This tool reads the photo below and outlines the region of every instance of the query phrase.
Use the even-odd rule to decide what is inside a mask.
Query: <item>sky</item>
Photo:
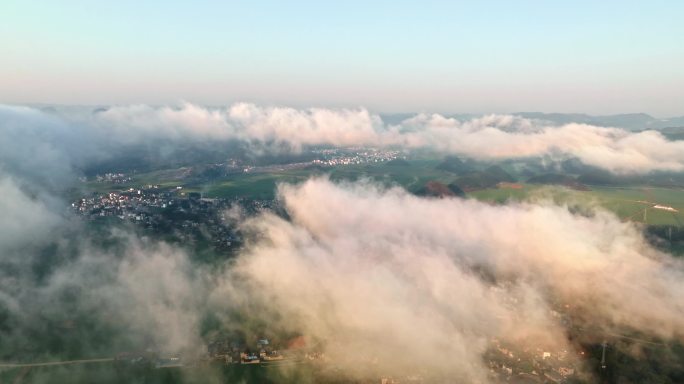
[[[681,20],[683,1],[414,1],[363,1],[325,2],[309,0],[289,1],[80,1],[68,0],[57,2],[4,0],[0,5],[0,103],[19,104],[45,103],[98,105],[107,104],[172,104],[186,101],[203,105],[224,105],[239,101],[299,107],[365,107],[376,112],[503,113],[530,111],[604,114],[644,112],[659,117],[684,115],[684,25]]]

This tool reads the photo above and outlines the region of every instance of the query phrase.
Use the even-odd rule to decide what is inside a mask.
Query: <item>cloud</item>
[[[489,116],[464,122],[446,118],[438,115],[419,115],[402,123],[416,128],[412,131],[396,137],[405,146],[434,148],[446,152],[459,154],[478,159],[499,159],[533,157],[548,155],[576,157],[586,164],[605,169],[615,173],[645,173],[656,170],[665,171],[684,171],[684,141],[670,141],[657,131],[646,131],[635,133],[616,128],[599,127],[583,124],[567,124],[560,126],[547,126],[542,123],[513,116]]]
[[[168,106],[157,108],[145,105],[115,106],[86,117],[84,124],[90,124],[107,133],[108,137],[115,142],[134,144],[144,140],[148,140],[157,138],[167,140],[218,140],[232,139],[236,137],[236,132],[234,128],[226,118],[225,112],[220,110],[212,110],[184,102],[179,108],[168,107]]]
[[[684,340],[684,267],[681,261],[650,247],[636,227],[600,210],[590,215],[573,214],[565,207],[547,203],[494,206],[470,200],[418,198],[398,188],[387,189],[368,183],[336,184],[324,179],[312,179],[300,185],[281,185],[278,192],[289,219],[266,213],[246,220],[242,228],[253,236],[238,259],[210,270],[193,262],[185,251],[140,237],[130,230],[94,234],[64,212],[64,204],[53,196],[76,176],[74,169],[102,156],[101,149],[158,140],[211,142],[220,139],[280,145],[294,151],[309,145],[364,145],[427,148],[484,159],[542,156],[576,156],[586,163],[618,172],[682,169],[682,141],[668,141],[656,132],[631,133],[618,129],[574,124],[552,127],[514,116],[488,116],[463,122],[437,115],[418,115],[397,125],[388,125],[364,109],[335,110],[317,109],[304,110],[237,104],[225,109],[209,109],[186,104],[178,108],[117,107],[92,114],[54,115],[23,107],[0,107],[0,188],[3,192],[0,223],[0,354],[6,358],[20,350],[38,356],[98,354],[149,344],[164,351],[201,350],[202,314],[215,311],[228,330],[256,323],[293,334],[302,333],[325,350],[350,376],[369,377],[401,368],[433,372],[468,381],[486,380],[488,369],[481,358],[494,338],[520,345],[535,343],[569,349],[566,326],[554,311],[562,310],[575,326],[590,327],[595,333],[636,332],[669,340]],[[243,321],[229,315],[237,311],[243,314]]]
[[[229,107],[228,114],[229,119],[243,129],[246,138],[266,142],[272,141],[290,144],[294,149],[298,149],[305,145],[322,145],[343,146],[372,145],[379,144],[382,123],[380,117],[370,114],[366,109],[341,109],[335,110],[319,108],[312,108],[307,110],[279,107],[259,107],[252,104],[240,103]]]
[[[46,201],[29,196],[10,178],[0,174],[0,188],[2,195],[0,202],[0,211],[2,215],[0,222],[0,260],[5,256],[3,251],[18,245],[34,242],[38,239],[44,238],[61,223],[63,218],[51,209]]]
[[[669,141],[657,131],[631,132],[617,128],[610,128],[574,123],[556,126],[544,122],[506,115],[490,115],[463,121],[434,114],[419,114],[396,125],[385,124],[379,116],[372,114],[365,109],[327,109],[321,108],[299,109],[283,107],[262,107],[246,103],[238,103],[226,108],[208,109],[184,102],[179,108],[164,107],[156,108],[142,105],[110,108],[103,112],[96,113],[88,123],[106,132],[112,141],[130,142],[158,138],[181,140],[238,140],[250,143],[276,145],[296,152],[303,147],[313,145],[424,148],[486,160],[552,156],[560,158],[577,157],[586,164],[621,174],[684,170],[684,141]]]
[[[106,132],[64,116],[45,113],[31,108],[0,106],[0,212],[0,338],[0,355],[4,359],[76,357],[110,355],[132,348],[151,347],[164,352],[196,351],[205,349],[196,331],[202,312],[203,282],[201,268],[193,265],[185,251],[142,238],[131,228],[117,230],[89,228],[77,218],[70,215],[63,197],[64,189],[73,186],[78,167],[101,158],[100,150],[109,146]]]
[[[493,338],[521,345],[569,348],[565,326],[553,311],[561,311],[575,325],[600,333],[638,332],[665,339],[684,341],[684,307],[680,299],[684,293],[684,266],[681,261],[650,247],[635,226],[620,222],[615,216],[601,211],[590,217],[570,213],[564,206],[519,204],[495,206],[464,199],[423,199],[396,188],[387,190],[368,183],[335,184],[325,179],[312,179],[300,185],[281,185],[278,192],[291,221],[267,213],[247,222],[246,227],[259,237],[238,260],[234,271],[214,293],[229,300],[237,292],[247,303],[257,301],[278,314],[269,320],[273,326],[301,332],[312,340],[320,340],[334,362],[351,375],[363,376],[406,369],[447,375],[467,381],[485,381],[488,369],[481,358]],[[234,281],[248,282],[237,290]]]
[[[456,154],[480,160],[497,160],[546,156],[562,159],[574,157],[586,164],[620,174],[684,170],[684,141],[670,141],[657,131],[630,132],[619,128],[610,128],[574,123],[557,126],[542,122],[509,115],[489,115],[463,121],[434,114],[419,114],[395,125],[384,123],[381,118],[362,108],[346,109],[263,107],[246,103],[238,103],[225,108],[206,108],[184,102],[178,107],[153,107],[145,105],[116,106],[94,112],[81,110],[48,114],[29,108],[4,106],[0,108],[0,133],[3,138],[1,159],[4,167],[14,168],[25,176],[35,172],[52,182],[66,173],[64,168],[70,165],[86,164],[94,159],[106,158],[116,147],[143,144],[153,147],[166,143],[213,143],[217,141],[237,141],[249,144],[256,150],[263,147],[296,152],[307,146],[324,145],[347,147],[354,146],[399,147],[410,149],[432,149],[443,153]]]
[[[88,154],[88,147],[82,144],[77,131],[72,129],[69,124],[60,117],[52,116],[31,108],[21,107],[12,107],[0,105],[0,172],[14,176],[17,182],[21,182],[29,184],[38,184],[42,188],[54,189],[63,187],[73,181],[71,172],[73,161]]]
[[[103,233],[95,237],[77,226],[74,230],[63,230],[56,236],[47,236],[39,242],[21,238],[13,240],[14,245],[23,240],[24,247],[16,249],[1,249],[3,270],[0,275],[0,354],[2,360],[67,360],[71,358],[108,357],[127,351],[153,350],[162,354],[183,353],[192,356],[206,351],[200,336],[200,320],[205,314],[204,298],[207,293],[202,267],[192,264],[188,255],[184,250],[140,238],[131,231]],[[40,235],[38,231],[26,230],[21,236]]]

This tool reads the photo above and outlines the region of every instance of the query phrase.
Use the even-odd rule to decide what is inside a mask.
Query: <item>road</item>
[[[30,367],[53,366],[62,365],[79,364],[96,363],[107,362],[111,362],[115,360],[114,358],[100,358],[96,359],[84,359],[78,360],[56,361],[50,362],[28,363],[0,363],[0,368],[13,368]]]

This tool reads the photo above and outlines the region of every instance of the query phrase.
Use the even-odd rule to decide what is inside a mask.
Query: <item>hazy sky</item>
[[[678,1],[388,1],[169,1],[4,1],[0,2],[0,102],[82,104],[139,103],[164,104],[185,101],[214,105],[240,101],[297,106],[364,106],[379,112],[433,111],[438,112],[489,112],[542,111],[603,113],[646,112],[657,116],[684,115],[684,2]]]

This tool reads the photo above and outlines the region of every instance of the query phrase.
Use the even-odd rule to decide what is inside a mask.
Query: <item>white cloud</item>
[[[61,223],[63,218],[56,214],[42,198],[28,196],[11,178],[0,173],[0,189],[2,193],[0,200],[0,211],[3,215],[0,219],[0,260],[5,259],[7,249],[42,240]]]
[[[577,157],[585,163],[617,173],[645,173],[656,170],[667,171],[684,171],[684,141],[670,141],[654,130],[635,133],[616,128],[609,128],[580,124],[567,124],[560,126],[549,126],[541,122],[508,115],[490,115],[464,121],[437,115],[420,114],[395,126],[384,124],[379,116],[370,113],[364,109],[329,109],[315,108],[303,110],[281,107],[262,107],[245,103],[234,104],[226,109],[208,109],[185,103],[180,108],[136,106],[112,108],[95,116],[94,123],[110,128],[115,136],[114,140],[139,140],[153,137],[200,140],[233,139],[259,143],[284,145],[295,151],[307,145],[358,146],[397,146],[409,148],[430,148],[438,151],[466,156],[478,159],[497,159],[520,158],[553,155],[560,157]]]
[[[684,293],[684,264],[651,248],[636,228],[602,211],[591,217],[575,215],[562,206],[520,204],[493,206],[470,200],[417,198],[400,189],[383,190],[365,183],[336,185],[325,179],[312,179],[298,186],[282,185],[279,192],[291,222],[266,213],[246,225],[262,239],[252,244],[240,258],[234,271],[214,293],[228,301],[253,303],[257,301],[281,315],[270,318],[272,325],[301,331],[312,340],[322,340],[328,354],[351,376],[410,369],[446,374],[468,381],[485,380],[487,370],[481,357],[492,337],[520,345],[568,347],[564,327],[550,310],[564,310],[575,324],[605,332],[640,332],[662,338],[684,340],[684,307],[680,299]],[[249,283],[235,288],[235,281]]]
[[[54,172],[45,170],[103,156],[106,151],[115,145],[194,142],[198,143],[231,140],[238,140],[259,147],[275,147],[280,150],[299,151],[305,146],[313,145],[423,148],[480,159],[491,160],[545,156],[561,158],[576,157],[586,164],[621,174],[684,170],[684,141],[669,141],[657,131],[631,132],[620,129],[570,123],[559,126],[550,126],[543,122],[505,115],[489,115],[464,121],[435,114],[420,114],[395,125],[384,124],[380,117],[362,108],[346,109],[263,107],[240,102],[225,108],[206,108],[187,103],[178,107],[118,106],[94,113],[65,113],[60,116],[50,116],[30,108],[0,107],[1,159],[25,173],[39,171],[51,176]]]

